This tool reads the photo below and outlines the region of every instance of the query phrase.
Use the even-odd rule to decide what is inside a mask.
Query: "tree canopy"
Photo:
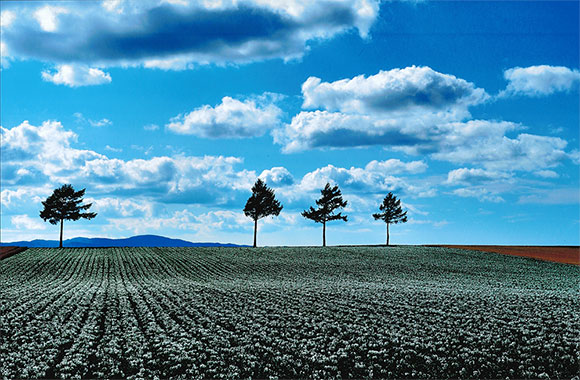
[[[327,183],[321,191],[321,198],[315,201],[318,207],[316,210],[311,206],[309,209],[302,212],[302,216],[304,217],[323,224],[323,246],[326,246],[326,240],[325,236],[326,226],[326,222],[334,220],[340,220],[347,221],[347,216],[342,214],[341,212],[335,213],[335,210],[346,207],[347,201],[343,200],[341,192],[337,185],[331,187],[330,183]]]
[[[244,214],[254,220],[254,247],[256,247],[257,241],[257,221],[262,218],[271,215],[278,216],[283,208],[283,207],[278,200],[275,199],[274,191],[265,184],[261,179],[258,179],[252,188],[252,194],[248,200],[244,208]]]
[[[63,221],[68,220],[76,221],[82,218],[87,219],[91,219],[97,216],[97,213],[89,212],[83,212],[89,209],[92,205],[91,203],[83,205],[83,199],[86,189],[75,191],[71,184],[65,184],[59,188],[55,189],[52,194],[42,203],[44,207],[39,216],[44,220],[54,225],[60,223],[60,247],[62,247]]]
[[[389,245],[389,225],[392,224],[404,223],[407,222],[407,211],[403,211],[401,205],[401,201],[395,196],[390,191],[385,197],[383,201],[379,206],[380,213],[372,214],[375,220],[380,220],[384,221],[387,225],[387,237],[386,244]]]

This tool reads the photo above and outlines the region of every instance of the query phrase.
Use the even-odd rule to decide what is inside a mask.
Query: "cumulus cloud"
[[[46,229],[46,225],[41,222],[40,220],[31,218],[27,215],[15,215],[11,217],[11,222],[14,227],[18,229],[31,230],[42,230]]]
[[[73,146],[77,138],[76,134],[64,128],[60,122],[50,121],[34,126],[27,122],[11,129],[1,128],[2,182],[14,186],[32,185],[27,178],[31,177],[37,183],[79,183],[85,186],[90,185],[94,192],[105,195],[111,193],[127,196],[137,194],[164,202],[212,204],[223,204],[234,199],[240,190],[247,191],[258,176],[255,172],[237,168],[244,160],[236,157],[212,156],[164,156],[141,159],[124,160],[111,158],[93,151],[78,149]],[[272,173],[282,173],[282,168],[272,169]],[[2,193],[3,200],[13,195]]]
[[[433,125],[433,118],[429,115],[419,115],[415,118],[405,119],[385,119],[377,118],[371,115],[348,114],[337,112],[319,111],[307,112],[303,111],[293,117],[291,123],[272,132],[274,142],[281,145],[283,153],[292,153],[319,148],[338,148],[361,147],[380,145],[387,147],[413,146],[428,142],[436,131]]]
[[[37,174],[36,179],[40,184],[48,178],[58,182],[63,178],[74,175],[85,162],[97,159],[103,159],[105,156],[89,150],[76,149],[71,146],[77,139],[77,135],[69,130],[65,130],[60,122],[54,121],[45,121],[39,126],[34,126],[27,121],[11,129],[0,127],[1,139],[0,145],[3,169],[2,174],[4,180],[7,174],[12,172],[12,168],[25,169]]]
[[[9,10],[2,10],[2,12],[0,12],[0,27],[3,28],[7,28],[11,25],[15,18],[15,13]]]
[[[213,230],[225,231],[240,230],[249,230],[252,225],[249,218],[245,216],[243,212],[239,211],[223,210],[218,210],[216,211],[211,211],[197,216],[193,216],[193,226],[195,230],[208,233]]]
[[[367,170],[379,173],[392,174],[409,173],[411,174],[424,173],[428,166],[424,161],[403,162],[398,159],[389,159],[385,161],[380,161],[374,160],[368,163],[365,168]]]
[[[241,138],[261,136],[268,130],[278,125],[282,111],[274,104],[252,99],[242,101],[225,96],[221,103],[214,107],[205,105],[185,115],[180,115],[172,119],[167,128],[171,131],[181,134],[189,134],[205,138]]]
[[[33,14],[40,27],[42,31],[47,32],[55,32],[58,30],[59,24],[58,16],[61,14],[66,14],[70,12],[64,7],[59,7],[48,5],[36,9]]]
[[[536,97],[549,95],[558,92],[569,91],[574,88],[577,88],[580,81],[580,72],[576,69],[571,69],[566,67],[560,66],[538,65],[540,66],[520,67],[510,68],[504,72],[504,76],[508,83],[507,88],[498,95],[501,97],[505,96],[518,95]]]
[[[56,66],[56,71],[43,71],[42,76],[43,80],[59,85],[65,85],[71,87],[89,86],[110,83],[112,80],[109,74],[97,68],[93,68],[83,65],[78,65],[65,64]]]
[[[110,218],[109,222],[116,230],[127,230],[137,234],[142,233],[155,231],[163,228],[167,228],[184,231],[196,232],[196,236],[211,236],[218,232],[230,232],[249,231],[253,226],[250,220],[240,211],[236,212],[228,210],[219,210],[207,212],[197,215],[187,209],[175,211],[169,215],[138,218],[131,217],[119,218]]]
[[[345,168],[328,165],[305,174],[299,183],[289,190],[283,190],[287,197],[295,197],[301,194],[316,192],[323,188],[327,182],[337,184],[346,192],[358,194],[383,194],[390,191],[400,194],[404,194],[419,197],[429,197],[435,195],[435,190],[428,185],[392,175],[407,173],[412,174],[420,172],[426,169],[426,164],[421,161],[416,161],[405,163],[395,159],[384,161],[371,161],[364,168],[358,167]],[[359,203],[365,203],[362,199]]]
[[[448,177],[446,183],[451,184],[478,184],[488,182],[492,182],[500,180],[504,180],[510,178],[511,174],[503,172],[493,171],[476,168],[460,168],[451,171],[448,173]]]
[[[91,210],[98,213],[101,215],[105,214],[112,215],[117,215],[126,217],[139,215],[145,217],[151,217],[153,214],[153,203],[144,200],[136,201],[129,199],[114,198],[110,197],[97,198],[87,197],[85,199],[85,203],[92,203]]]
[[[365,113],[374,112],[398,113],[412,111],[418,109],[425,111],[446,111],[451,108],[457,108],[454,113],[465,114],[467,106],[479,104],[487,100],[489,96],[482,88],[476,88],[474,84],[454,76],[437,72],[428,67],[420,67],[413,66],[401,69],[393,69],[389,71],[381,71],[377,74],[366,77],[362,74],[351,79],[343,79],[331,83],[321,82],[321,78],[313,77],[308,78],[301,87],[304,98],[303,108],[320,108],[333,111]]]
[[[274,142],[281,145],[283,153],[291,153],[320,148],[341,148],[378,146],[412,155],[428,156],[433,159],[455,163],[480,166],[489,171],[540,171],[555,167],[565,160],[577,161],[577,153],[566,151],[567,142],[560,138],[534,135],[526,133],[513,134],[527,128],[517,123],[493,120],[472,120],[468,108],[486,102],[490,97],[486,92],[473,84],[455,76],[436,72],[430,67],[412,67],[382,71],[375,75],[367,76],[362,75],[333,82],[322,82],[319,78],[311,77],[305,81],[302,87],[305,108],[320,108],[312,111],[303,111],[294,116],[290,122],[272,132]]]
[[[320,108],[321,110],[303,111],[293,117],[291,123],[273,133],[275,142],[283,146],[283,151],[288,153],[309,149],[325,147],[359,147],[375,145],[394,146],[413,146],[432,139],[440,125],[463,120],[470,117],[469,107],[485,102],[490,97],[483,89],[477,88],[471,83],[451,75],[439,73],[428,67],[411,66],[403,69],[395,69],[367,77],[363,75],[330,83],[324,82],[315,77],[310,77],[302,86],[305,108]]]
[[[23,202],[27,204],[33,203],[40,204],[40,202],[50,195],[52,188],[48,185],[44,185],[40,186],[33,186],[19,187],[14,190],[5,187],[0,193],[0,199],[2,207],[9,208],[16,208]]]
[[[3,32],[3,39],[14,56],[23,59],[29,58],[57,64],[82,64],[102,67],[135,65],[168,69],[183,69],[198,64],[212,64],[242,63],[275,58],[287,60],[302,57],[307,50],[308,41],[331,38],[345,31],[356,30],[364,39],[378,14],[378,0],[335,0],[321,1],[299,0],[292,1],[228,0],[218,2],[204,1],[123,1],[110,0],[103,2],[61,2],[58,6],[50,5],[23,7],[19,9],[23,16],[12,20],[10,28]],[[28,22],[32,18],[37,20],[36,24]]]
[[[273,167],[273,168],[265,170],[259,175],[259,178],[263,180],[266,184],[277,187],[280,186],[292,185],[294,182],[294,178],[290,172],[286,168],[282,167]]]
[[[533,171],[556,167],[562,162],[568,160],[574,161],[574,152],[566,152],[567,142],[560,138],[521,133],[514,137],[508,137],[507,134],[523,129],[521,125],[509,122],[481,120],[471,120],[464,122],[450,122],[430,126],[391,124],[384,120],[376,119],[367,115],[356,115],[322,111],[302,112],[294,117],[291,123],[281,130],[277,130],[273,133],[275,142],[283,145],[283,152],[290,153],[308,149],[329,147],[333,148],[380,145],[412,155],[427,155],[434,159],[459,164],[473,164],[480,165],[490,170],[511,170]]]
[[[517,171],[534,171],[539,169],[552,168],[571,158],[565,150],[567,142],[561,138],[535,135],[523,133],[514,138],[506,137],[502,131],[518,128],[510,123],[501,123],[476,120],[465,123],[448,125],[449,132],[438,142],[437,151],[431,155],[433,158],[460,164],[471,163],[479,164],[490,170]]]

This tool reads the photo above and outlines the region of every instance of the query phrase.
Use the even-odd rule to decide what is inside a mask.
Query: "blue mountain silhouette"
[[[174,239],[156,235],[141,235],[120,239],[96,238],[90,238],[80,237],[64,240],[63,247],[235,247],[246,246],[234,244],[211,242],[199,242],[195,243],[179,239]],[[0,243],[0,246],[44,247],[59,247],[59,241],[55,240],[38,240]]]

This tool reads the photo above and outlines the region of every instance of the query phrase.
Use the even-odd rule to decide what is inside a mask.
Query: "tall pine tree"
[[[343,199],[337,184],[332,188],[328,182],[323,190],[321,190],[321,198],[315,202],[319,206],[316,210],[311,206],[309,209],[302,212],[302,216],[304,217],[323,224],[323,246],[326,246],[326,239],[325,235],[326,231],[326,222],[334,220],[340,220],[347,221],[347,216],[340,213],[336,214],[333,212],[339,208],[343,208],[348,204]]]
[[[266,216],[273,215],[278,216],[283,208],[279,201],[275,199],[275,195],[273,190],[267,187],[267,185],[260,179],[258,179],[252,188],[252,194],[248,200],[243,211],[246,216],[251,217],[254,221],[254,238],[253,247],[257,247],[257,236],[258,220]]]
[[[62,248],[63,234],[63,220],[69,220],[75,221],[82,218],[90,220],[95,217],[98,213],[86,212],[82,212],[92,207],[91,203],[82,206],[84,193],[86,189],[76,191],[69,183],[54,190],[52,195],[42,202],[44,209],[40,212],[40,216],[44,221],[48,221],[54,225],[60,223],[60,242],[59,247]]]
[[[387,234],[386,245],[389,246],[389,225],[392,224],[404,223],[407,222],[407,211],[403,212],[400,203],[402,202],[394,196],[390,191],[383,201],[379,208],[381,212],[373,214],[374,220],[381,220],[385,222],[387,226]]]

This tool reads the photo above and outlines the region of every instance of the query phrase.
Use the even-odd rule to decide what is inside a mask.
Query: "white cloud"
[[[11,208],[17,208],[21,203],[29,204],[33,203],[38,204],[49,196],[52,190],[49,185],[42,185],[44,186],[24,187],[20,187],[15,190],[4,188],[0,193],[0,199],[2,207]]]
[[[397,147],[402,146],[413,146],[433,140],[446,131],[440,130],[440,126],[470,118],[469,107],[485,102],[490,97],[483,89],[477,88],[471,83],[452,75],[439,73],[428,67],[410,67],[381,72],[368,78],[363,75],[330,83],[324,82],[315,77],[310,77],[302,86],[305,108],[320,108],[324,110],[299,112],[283,129],[274,130],[273,134],[275,143],[283,145],[283,151],[287,153],[316,148],[333,147],[360,147],[378,145]]]
[[[493,193],[487,189],[482,187],[475,187],[471,188],[460,188],[453,191],[453,193],[461,197],[470,197],[478,199],[480,201],[486,201],[496,203],[500,203],[506,201],[502,197]]]
[[[184,231],[195,232],[197,236],[210,236],[220,232],[249,231],[253,228],[253,222],[240,211],[220,210],[207,212],[202,214],[196,215],[188,209],[176,211],[169,215],[157,217],[153,216],[149,216],[137,218],[132,217],[116,218],[107,219],[115,229],[126,230],[136,234],[156,231],[160,229],[171,229]]]
[[[289,124],[272,132],[274,142],[281,145],[283,153],[292,153],[312,149],[380,146],[411,155],[427,156],[433,159],[455,163],[480,166],[491,172],[536,171],[555,167],[567,160],[578,161],[578,153],[566,151],[567,142],[560,138],[534,135],[526,133],[510,136],[513,132],[525,129],[522,125],[506,121],[486,120],[472,120],[468,108],[488,100],[489,96],[483,89],[477,88],[471,83],[452,75],[439,73],[427,67],[411,67],[395,69],[366,77],[362,75],[333,82],[322,82],[319,78],[311,77],[303,83],[304,107],[323,109],[312,111],[303,111],[294,116]]]
[[[123,4],[123,0],[105,0],[101,3],[103,8],[110,12],[119,14],[123,13],[124,9]]]
[[[65,85],[71,87],[87,86],[104,84],[112,82],[109,74],[97,68],[92,68],[82,65],[76,65],[64,64],[56,67],[56,72],[44,71],[42,73],[42,78],[46,81],[59,85]]]
[[[34,126],[27,121],[11,129],[1,127],[1,140],[3,172],[14,167],[29,169],[31,172],[40,174],[37,180],[42,183],[45,179],[42,175],[49,177],[53,181],[59,181],[74,174],[87,161],[106,158],[105,156],[89,150],[74,149],[70,145],[77,141],[77,136],[74,132],[64,129],[61,123],[56,121],[45,121],[39,126]]]
[[[93,127],[100,127],[109,126],[113,124],[113,122],[107,118],[103,118],[99,120],[95,120],[87,118],[81,113],[76,111],[73,115],[78,123],[83,124],[87,124]]]
[[[33,230],[42,230],[46,229],[46,225],[39,219],[33,219],[26,215],[15,215],[11,217],[11,223],[14,227],[18,229]]]
[[[109,119],[103,118],[103,119],[95,121],[96,120],[88,120],[89,124],[94,127],[101,127],[108,126],[112,125],[112,123]]]
[[[299,0],[285,1],[251,0],[197,1],[172,0],[130,1],[108,0],[101,2],[60,2],[58,6],[19,7],[24,19],[35,18],[39,25],[15,21],[4,39],[17,58],[32,59],[53,63],[96,65],[103,67],[121,66],[125,67],[136,66],[178,70],[205,64],[237,64],[270,59],[298,60],[308,51],[308,41],[329,39],[345,31],[357,30],[361,38],[365,38],[378,15],[378,0],[335,0],[321,1]],[[177,42],[172,44],[160,43],[160,37]]]
[[[10,27],[12,23],[15,19],[16,17],[15,13],[9,10],[3,10],[1,11],[0,12],[0,27],[2,28],[6,28]]]
[[[121,152],[124,150],[121,148],[115,148],[108,145],[106,145],[105,147],[105,151],[106,150],[114,152]]]
[[[565,151],[568,142],[560,138],[525,134],[520,134],[515,138],[506,137],[501,130],[515,129],[508,123],[499,123],[475,120],[467,123],[449,125],[448,133],[436,148],[438,152],[431,154],[432,158],[462,164],[468,163],[479,164],[490,170],[516,171],[534,171],[541,169],[556,167],[562,162],[570,158],[569,154]]]
[[[331,83],[323,82],[318,77],[310,77],[302,84],[302,92],[304,96],[303,108],[321,108],[332,111],[363,113],[375,112],[394,113],[411,111],[415,109],[434,112],[444,109],[457,108],[456,113],[463,115],[467,114],[467,106],[479,104],[490,98],[483,89],[477,88],[471,83],[451,75],[439,73],[428,67],[420,67],[412,66],[401,69],[394,69],[366,77],[362,74],[351,79],[343,79]]]
[[[167,128],[175,133],[184,134],[190,134],[205,138],[234,138],[255,137],[263,135],[266,131],[278,125],[280,116],[282,112],[275,104],[260,104],[251,99],[242,101],[225,96],[221,103],[214,107],[205,105],[185,115],[181,115],[172,119]]]
[[[281,191],[288,197],[295,197],[299,194],[318,191],[324,187],[326,183],[337,184],[347,192],[359,194],[382,194],[390,191],[399,194],[408,194],[417,197],[429,197],[434,195],[434,190],[429,185],[418,183],[410,183],[408,179],[393,176],[392,174],[401,173],[417,173],[417,170],[424,170],[427,165],[419,161],[404,163],[398,160],[389,160],[385,161],[371,161],[363,168],[352,167],[348,169],[329,165],[319,168],[304,175],[300,182],[290,189]]]
[[[236,166],[242,163],[242,159],[235,157],[211,156],[198,157],[181,155],[172,157],[165,156],[142,159],[124,160],[111,158],[93,151],[77,149],[71,145],[78,138],[73,132],[65,130],[59,122],[51,121],[38,126],[30,125],[27,121],[11,129],[1,128],[2,168],[3,184],[7,179],[11,185],[18,186],[26,185],[18,178],[25,171],[33,174],[37,183],[77,183],[90,184],[93,191],[100,193],[116,192],[121,194],[138,191],[142,195],[169,202],[208,203],[224,203],[236,197],[236,191],[241,190],[247,191],[257,177],[256,172],[236,169]]]
[[[263,180],[267,185],[272,186],[283,186],[290,185],[294,183],[294,179],[292,175],[286,168],[282,167],[273,167],[273,168],[265,170],[259,175],[259,178]]]
[[[448,177],[446,183],[451,184],[476,184],[486,182],[492,182],[511,178],[511,174],[503,172],[493,171],[476,168],[460,168],[451,171],[448,173]]]
[[[62,7],[58,7],[47,5],[43,7],[38,9],[34,13],[34,17],[37,21],[43,31],[48,32],[56,32],[59,26],[58,17],[61,14],[65,14],[69,13],[69,9]]]
[[[413,224],[422,225],[432,225],[437,228],[441,228],[451,223],[446,220],[437,221],[431,220],[426,220],[411,218],[410,217],[407,223],[413,225]]]
[[[428,166],[424,161],[414,161],[405,163],[397,159],[389,159],[385,161],[380,161],[374,160],[370,162],[366,165],[365,169],[369,171],[380,172],[387,174],[392,174],[409,173],[411,174],[424,173]]]
[[[98,198],[86,197],[84,204],[92,203],[91,211],[97,212],[102,217],[104,213],[109,214],[118,215],[126,217],[139,215],[143,217],[152,217],[153,213],[153,203],[143,200],[135,201],[130,199],[114,198],[108,197]]]
[[[246,217],[242,211],[220,210],[212,211],[193,217],[195,224],[191,226],[196,230],[208,233],[214,230],[222,231],[235,230],[250,230],[253,226],[253,222],[250,218]]]
[[[521,67],[517,67],[509,69],[504,72],[504,76],[508,83],[506,89],[499,94],[500,97],[514,95],[521,95],[535,97],[550,95],[556,92],[570,91],[573,88],[577,88],[580,78],[580,72],[576,69],[571,69],[566,67],[560,66],[538,65],[540,66]]]
[[[4,42],[0,40],[0,69],[6,69],[10,67],[10,64],[11,58],[8,53],[8,49],[6,44]]]

